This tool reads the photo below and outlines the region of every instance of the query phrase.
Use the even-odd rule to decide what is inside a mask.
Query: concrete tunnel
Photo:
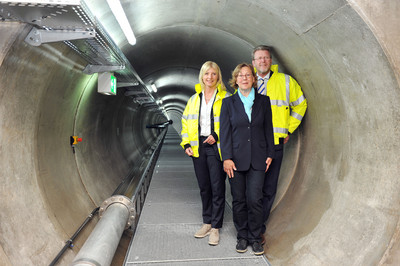
[[[174,128],[180,132],[180,117],[187,100],[193,93],[201,64],[208,60],[218,62],[226,85],[234,67],[241,62],[250,62],[252,48],[260,43],[274,47],[273,62],[279,64],[280,71],[296,77],[308,100],[309,106],[302,124],[286,147],[277,197],[267,230],[266,254],[272,265],[400,265],[400,143],[400,87],[400,34],[400,1],[330,0],[271,1],[267,0],[155,0],[121,1],[137,39],[136,45],[129,46],[105,0],[85,2],[124,54],[145,85],[154,83],[159,90],[151,96],[161,101],[166,113],[146,107],[125,94],[128,88],[119,88],[116,97],[97,94],[97,74],[86,75],[83,71],[88,62],[62,41],[32,46],[23,41],[33,26],[20,22],[0,21],[0,199],[0,260],[2,265],[47,265],[93,209],[110,196],[123,179],[131,172],[139,174],[143,167],[141,159],[160,134],[156,129],[147,129],[145,125],[163,122],[168,118],[172,119]],[[95,218],[82,233],[60,261],[60,265],[69,265],[99,219]],[[128,238],[125,234],[113,262],[118,266],[123,259]],[[72,134],[83,138],[73,153],[69,140]]]

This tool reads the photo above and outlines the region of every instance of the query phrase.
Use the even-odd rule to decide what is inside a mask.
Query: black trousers
[[[283,144],[278,144],[280,145],[275,145],[275,156],[265,176],[265,180],[263,188],[263,220],[262,233],[265,233],[266,229],[266,225],[265,224],[269,218],[270,212],[276,196],[278,180],[283,156]]]
[[[264,171],[256,170],[251,167],[248,171],[234,171],[234,177],[229,179],[231,187],[233,215],[233,219],[237,232],[237,239],[243,238],[246,239],[251,243],[257,241],[261,241],[261,233],[263,221],[263,187],[265,176]]]
[[[200,190],[200,194],[202,203],[202,211],[203,223],[207,224],[211,224],[212,228],[221,228],[223,223],[224,210],[225,206],[225,180],[226,176],[223,170],[223,165],[219,158],[219,156],[216,152],[216,145],[203,144],[204,138],[200,138],[199,149],[199,158],[192,157],[196,176]]]

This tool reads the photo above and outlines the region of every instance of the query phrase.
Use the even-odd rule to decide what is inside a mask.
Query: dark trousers
[[[202,202],[202,211],[203,223],[207,224],[211,224],[212,228],[220,228],[222,227],[225,204],[225,174],[222,163],[217,156],[216,151],[218,151],[214,145],[203,144],[204,139],[200,137],[199,158],[192,157],[196,176],[200,190],[200,194]]]
[[[275,145],[275,155],[269,168],[265,176],[265,180],[263,188],[263,218],[262,233],[265,233],[266,229],[266,225],[265,224],[269,218],[270,212],[276,196],[278,180],[283,156],[283,144],[278,144],[280,145]]]
[[[262,189],[264,183],[265,175],[264,171],[255,170],[251,166],[248,171],[234,171],[234,177],[229,179],[231,187],[232,198],[233,218],[234,224],[237,231],[237,238],[239,239],[243,238],[246,239],[251,243],[261,240],[261,233],[263,221],[263,193]]]

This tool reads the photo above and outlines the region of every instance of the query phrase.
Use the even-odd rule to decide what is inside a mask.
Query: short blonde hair
[[[218,77],[217,84],[216,84],[218,88],[218,85],[220,85],[221,90],[226,90],[226,88],[222,81],[222,76],[221,71],[219,67],[216,63],[211,61],[206,61],[202,66],[199,73],[199,82],[203,91],[204,91],[205,87],[205,85],[203,81],[203,77],[206,72],[211,68],[215,69],[217,72]]]
[[[254,78],[254,82],[252,87],[257,87],[257,78],[256,73],[252,64],[244,63],[240,63],[242,64],[237,65],[235,69],[234,69],[232,73],[232,77],[229,81],[230,86],[236,89],[238,89],[237,80],[237,78],[241,69],[245,67],[248,67],[251,71]]]

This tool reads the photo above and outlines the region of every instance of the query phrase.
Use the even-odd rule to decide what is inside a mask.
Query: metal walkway
[[[220,243],[216,246],[208,246],[208,237],[201,239],[194,238],[193,234],[202,224],[200,195],[191,159],[185,155],[179,144],[181,139],[174,129],[170,127],[161,150],[135,234],[131,242],[125,261],[125,265],[225,265],[229,266],[240,265],[270,265],[264,256],[254,256],[250,245],[247,252],[241,254],[236,252],[236,231],[233,224],[231,207],[226,204],[223,228],[220,231]],[[226,191],[230,193],[229,184]]]

